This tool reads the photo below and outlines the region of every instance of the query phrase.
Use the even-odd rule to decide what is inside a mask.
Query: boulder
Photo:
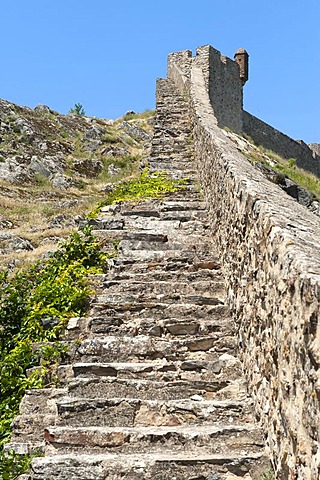
[[[2,232],[4,233],[0,233],[0,254],[5,254],[15,252],[20,252],[26,250],[33,250],[34,246],[28,240],[7,232]]]
[[[82,160],[78,160],[74,162],[73,169],[79,173],[80,174],[84,176],[93,178],[98,176],[100,174],[103,169],[103,164],[101,161],[92,159],[86,159]]]
[[[64,175],[60,173],[57,173],[52,176],[51,176],[50,180],[52,184],[52,186],[58,189],[59,190],[66,190],[76,186],[78,184],[71,177]]]

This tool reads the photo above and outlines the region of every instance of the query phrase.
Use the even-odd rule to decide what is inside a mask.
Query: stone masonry
[[[33,459],[30,473],[19,479],[46,480],[142,480],[259,480],[270,467],[265,454],[263,434],[255,421],[252,403],[237,353],[237,333],[225,302],[224,276],[215,242],[210,232],[206,205],[200,194],[194,167],[188,103],[170,80],[158,80],[157,113],[150,169],[167,170],[172,176],[189,178],[189,182],[183,190],[164,198],[132,203],[125,203],[103,208],[95,225],[97,237],[120,240],[118,256],[110,261],[108,273],[92,278],[97,291],[86,318],[70,320],[65,339],[69,346],[68,363],[60,366],[57,372],[57,386],[28,392],[22,402],[19,415],[14,422],[14,434],[9,448],[24,452],[40,448],[46,455]]]
[[[320,330],[318,322],[320,297],[320,220],[285,194],[278,186],[267,181],[265,177],[252,166],[229,139],[227,133],[219,127],[217,104],[212,102],[208,81],[208,73],[215,66],[207,64],[209,47],[201,47],[195,57],[189,58],[189,72],[179,66],[179,59],[182,55],[175,54],[175,65],[169,55],[170,70],[175,74],[169,76],[181,94],[189,98],[190,113],[193,124],[194,149],[202,187],[209,207],[209,223],[219,250],[226,275],[228,293],[227,300],[235,322],[239,342],[242,352],[241,356],[251,392],[254,396],[256,411],[268,437],[268,445],[272,455],[276,478],[282,480],[318,480],[320,476]],[[300,144],[278,132],[275,150],[290,143],[290,147],[301,153]],[[265,129],[267,141],[272,145],[273,128]],[[302,159],[311,171],[310,158],[306,155]],[[319,160],[314,149],[311,157],[314,162]],[[263,131],[258,127],[258,135]]]

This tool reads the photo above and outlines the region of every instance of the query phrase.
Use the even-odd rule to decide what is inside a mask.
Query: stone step
[[[133,272],[124,270],[120,271],[116,268],[111,267],[109,273],[95,276],[95,281],[101,285],[101,288],[106,288],[115,284],[131,283],[133,286],[137,283],[145,284],[151,289],[157,289],[157,283],[171,285],[173,289],[178,288],[175,284],[180,284],[182,289],[189,288],[196,290],[200,289],[201,285],[210,284],[212,283],[212,288],[218,288],[219,292],[224,283],[222,273],[220,270],[203,270],[189,271],[184,269],[177,271],[164,270],[158,265],[153,265],[145,264],[141,272],[137,271]]]
[[[139,215],[148,212],[153,211],[157,216],[160,212],[177,211],[187,211],[185,212],[194,211],[202,211],[206,215],[206,205],[204,201],[195,200],[193,196],[189,201],[183,200],[178,201],[176,200],[162,200],[142,201],[137,204],[133,203],[133,202],[127,205],[119,207],[119,211],[123,215]],[[106,212],[110,211],[108,207],[102,207],[101,210],[102,212]],[[154,207],[151,210],[150,207]]]
[[[195,321],[199,321],[203,319],[221,320],[229,317],[229,311],[227,307],[214,298],[200,298],[196,304],[196,300],[192,303],[182,303],[178,302],[166,303],[160,301],[144,301],[127,298],[123,295],[121,303],[116,301],[112,302],[107,296],[102,296],[97,300],[92,300],[90,315],[92,317],[99,317],[104,318],[108,317],[121,320],[124,322],[137,319],[138,323],[141,318],[156,319],[169,319],[184,318],[186,322]]]
[[[192,335],[196,337],[208,336],[215,333],[220,333],[229,336],[234,334],[234,325],[228,315],[221,314],[220,308],[216,310],[215,315],[211,314],[209,320],[206,317],[196,320],[184,317],[180,318],[154,318],[151,316],[145,316],[139,312],[115,311],[106,307],[98,316],[94,316],[83,318],[76,317],[69,320],[66,331],[66,340],[77,340],[80,333],[82,338],[96,336],[133,336],[144,335],[163,338],[188,336]]]
[[[219,332],[215,332],[209,336],[180,339],[165,339],[144,335],[140,335],[131,337],[125,336],[117,336],[95,337],[84,340],[78,345],[70,343],[69,354],[71,360],[78,362],[95,362],[126,361],[164,359],[169,361],[199,359],[203,358],[208,361],[213,360],[217,353],[227,353],[232,355],[236,348],[236,339],[232,336],[223,334]]]
[[[145,308],[155,308],[154,305],[162,311],[174,304],[183,311],[182,306],[187,306],[188,309],[191,306],[220,306],[224,305],[223,299],[215,294],[216,292],[205,294],[198,293],[182,294],[179,291],[175,292],[164,292],[158,293],[153,291],[148,293],[143,290],[135,294],[130,292],[111,292],[107,289],[100,294],[95,296],[90,305],[97,305],[101,304],[106,305],[112,308],[119,309],[120,311],[129,309],[138,310]]]
[[[212,454],[204,450],[200,452],[193,452],[179,453],[170,451],[136,455],[124,455],[113,453],[106,453],[95,455],[88,455],[76,453],[35,458],[32,463],[33,480],[119,480],[123,479],[130,480],[219,480],[255,480],[261,478],[262,472],[265,468],[266,461],[261,454],[250,451],[244,452],[229,450],[224,450],[222,454]]]
[[[144,256],[151,255],[157,255],[159,258],[164,257],[181,255],[181,252],[193,250],[195,254],[197,245],[197,255],[202,253],[199,247],[199,243],[203,250],[207,247],[203,244],[200,244],[201,236],[199,235],[188,236],[188,241],[182,241],[178,231],[177,235],[172,235],[172,238],[168,239],[165,241],[151,241],[142,239],[120,239],[120,243],[118,245],[118,252],[123,255],[130,257],[140,255],[143,261]],[[123,232],[125,236],[129,237],[126,232]],[[106,234],[108,236],[108,230]],[[146,237],[149,234],[145,234]]]
[[[150,279],[145,273],[145,277],[142,281],[141,277],[138,279],[134,276],[129,277],[117,280],[105,278],[106,279],[103,285],[105,293],[110,293],[129,292],[133,295],[137,293],[151,294],[172,293],[178,292],[182,295],[202,294],[207,293],[207,295],[218,292],[219,294],[223,294],[225,290],[224,284],[221,280],[205,279],[200,278],[196,279],[190,279],[183,281],[173,283],[170,279],[163,279],[159,280],[154,278],[151,284]],[[171,274],[171,279],[174,277]]]
[[[200,211],[192,212],[180,212],[173,211],[171,212],[164,212],[161,214],[161,218],[138,216],[122,217],[125,218],[122,230],[127,231],[133,231],[135,228],[140,231],[152,231],[157,233],[161,233],[173,236],[180,236],[194,232],[198,234],[206,232],[208,228],[207,220],[204,216],[204,212]],[[109,217],[98,217],[95,224],[97,229],[108,229]]]
[[[143,242],[146,244],[154,245],[154,246],[168,243],[168,236],[165,234],[149,232],[144,230],[138,231],[133,231],[120,229],[120,230],[116,229],[112,229],[109,231],[106,227],[105,232],[106,235],[110,234],[110,236],[118,236],[120,240],[124,241],[139,242]],[[103,221],[96,221],[100,228],[103,227]]]
[[[147,262],[167,262],[180,260],[188,263],[199,260],[200,257],[209,261],[214,258],[207,245],[199,243],[200,237],[194,236],[189,236],[189,242],[182,243],[180,239],[174,240],[167,243],[156,242],[121,240],[121,237],[124,232],[115,230],[93,230],[92,233],[98,240],[111,242],[120,241],[118,244],[119,260],[129,263],[137,263],[141,264]],[[110,251],[110,245],[107,245],[101,249]]]
[[[183,399],[179,400],[142,400],[134,398],[90,398],[62,397],[56,401],[59,417],[56,425],[63,426],[107,426],[111,427],[162,426],[191,425],[229,425],[234,423],[245,424],[253,421],[251,411],[253,406],[238,401],[198,400]]]
[[[151,272],[162,272],[160,273],[170,272],[176,274],[186,274],[198,272],[199,275],[204,274],[210,274],[209,270],[215,273],[218,271],[221,276],[221,266],[219,260],[211,254],[199,254],[196,252],[188,251],[184,251],[177,254],[175,251],[173,256],[171,252],[164,258],[155,259],[151,261],[141,261],[138,263],[133,259],[120,256],[110,259],[108,261],[109,268],[111,273],[115,271],[121,271],[125,270],[125,274],[143,274]]]
[[[126,335],[128,336],[147,335],[155,337],[194,336],[206,336],[216,332],[223,332],[224,335],[232,335],[234,332],[234,326],[230,319],[224,317],[219,314],[215,317],[208,320],[206,318],[197,320],[182,318],[171,318],[167,319],[143,317],[138,314],[129,316],[111,313],[105,316],[92,317],[86,320],[86,325],[83,329],[89,334],[102,335]]]
[[[44,429],[44,438],[48,443],[47,452],[51,454],[59,453],[76,452],[104,453],[108,451],[120,453],[157,453],[164,452],[170,448],[176,452],[185,453],[205,451],[216,454],[221,454],[226,451],[241,452],[259,452],[263,444],[259,430],[253,424],[239,425],[235,423],[231,425],[185,426],[178,425],[174,426],[140,427],[87,427],[49,426]]]
[[[78,397],[108,397],[110,398],[119,396],[133,398],[138,398],[141,400],[176,400],[185,398],[227,400],[243,400],[247,397],[246,385],[240,376],[239,371],[231,372],[230,375],[212,375],[209,381],[205,375],[203,381],[199,375],[198,378],[192,378],[190,374],[188,379],[178,379],[174,379],[174,375],[164,374],[158,380],[145,378],[126,377],[103,376],[103,370],[88,368],[86,376],[78,370],[76,378],[69,380],[68,386],[68,395]]]
[[[209,425],[229,425],[235,422],[245,424],[254,421],[250,412],[250,406],[247,400],[206,400],[196,395],[189,399],[163,400],[138,399],[129,397],[119,398],[109,397],[104,399],[100,394],[98,398],[84,397],[69,397],[65,396],[57,397],[50,407],[56,411],[50,415],[26,412],[16,417],[13,427],[13,444],[19,441],[20,449],[22,443],[31,446],[32,442],[37,443],[42,436],[43,426],[49,424],[63,426],[77,426],[81,427],[88,426],[126,427],[145,426]],[[30,394],[29,399],[29,404],[34,397]]]
[[[192,374],[193,381],[204,380],[207,375],[212,379],[217,375],[222,373],[230,379],[239,377],[239,373],[241,370],[241,363],[237,357],[227,354],[222,354],[211,361],[205,360],[171,361],[164,359],[159,359],[151,361],[133,362],[83,363],[74,363],[71,365],[60,365],[57,371],[68,368],[73,370],[67,375],[77,377],[82,375],[86,376],[108,376],[120,378],[155,379],[153,380],[165,379],[175,380],[186,378],[187,374]],[[233,377],[231,372],[236,372],[237,376]],[[62,394],[65,390],[62,387]]]

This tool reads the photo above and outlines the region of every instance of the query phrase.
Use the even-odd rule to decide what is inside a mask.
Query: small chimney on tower
[[[242,48],[241,48],[239,49],[238,49],[234,56],[235,61],[239,64],[240,70],[240,78],[242,82],[242,85],[244,85],[248,79],[248,70],[249,56],[246,50]]]

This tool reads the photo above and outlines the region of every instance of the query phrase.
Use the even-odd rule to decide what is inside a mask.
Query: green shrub
[[[25,270],[20,271],[11,279],[7,271],[0,274],[0,435],[0,448],[9,440],[11,433],[11,422],[17,414],[20,402],[26,390],[41,387],[49,366],[61,359],[66,352],[66,347],[57,340],[64,329],[69,318],[75,316],[80,316],[84,313],[88,296],[91,292],[87,280],[89,274],[102,272],[105,266],[107,255],[101,252],[100,244],[93,236],[90,228],[86,228],[71,235],[69,241],[63,243],[60,249],[45,262],[35,264]],[[0,470],[3,479],[13,479],[28,464],[28,460],[13,455],[7,458],[0,449],[0,464],[9,466]],[[40,364],[40,368],[35,370],[27,377],[26,370]],[[43,321],[48,318],[55,319],[49,329]],[[44,343],[36,349],[33,348],[33,342],[52,342],[48,344]],[[12,474],[8,473],[11,468]]]
[[[69,109],[69,114],[74,114],[82,116],[85,116],[86,113],[81,103],[75,103],[74,107]]]
[[[9,480],[17,478],[20,474],[29,470],[31,461],[31,457],[28,455],[17,455],[12,451],[11,451],[1,458],[0,469],[0,478],[3,480]]]

